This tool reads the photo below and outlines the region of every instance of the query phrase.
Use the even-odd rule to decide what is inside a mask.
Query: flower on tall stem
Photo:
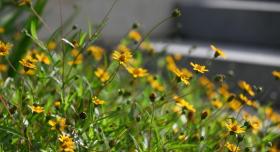
[[[252,88],[250,84],[249,84],[245,81],[239,81],[238,83],[239,87],[251,96],[255,96],[255,93]]]
[[[147,76],[148,74],[147,70],[142,68],[136,68],[128,65],[124,65],[127,71],[135,78],[139,78]]]
[[[272,72],[272,76],[274,76],[276,80],[280,80],[280,71],[273,70],[275,71]]]
[[[129,48],[128,48],[124,45],[119,45],[117,49],[117,50],[114,51],[112,55],[112,58],[117,61],[121,64],[123,64],[127,63],[133,59],[132,53],[131,52]]]
[[[226,56],[224,52],[220,49],[213,45],[210,45],[211,49],[215,52],[214,57],[216,58],[220,56],[224,58],[226,58]]]
[[[206,72],[208,72],[208,68],[207,70],[206,66],[201,65],[193,63],[192,61],[190,64],[193,68],[193,70],[199,73],[204,74]]]
[[[95,70],[95,75],[99,78],[101,82],[107,82],[105,81],[109,80],[110,77],[109,74],[105,69],[101,68],[97,68],[96,72]]]

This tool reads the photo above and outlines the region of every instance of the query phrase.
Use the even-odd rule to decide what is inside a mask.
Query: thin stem
[[[85,49],[89,44],[95,42],[93,41],[97,39],[93,39],[94,37],[97,38],[103,30],[105,26],[107,21],[108,21],[109,17],[110,14],[114,7],[118,1],[119,0],[115,0],[110,8],[104,17],[101,22],[101,25],[100,25],[95,33],[89,36],[89,39],[85,44],[79,51],[77,55],[74,57],[74,61],[77,61],[75,60],[79,57],[78,56],[82,54]],[[71,65],[69,70],[66,75],[67,78],[70,74],[73,68],[73,65]]]
[[[30,8],[31,10],[34,15],[39,19],[41,23],[45,26],[49,33],[53,33],[50,31],[52,31],[50,27],[48,25],[43,19],[37,12],[34,8],[32,4],[31,3]]]
[[[170,16],[164,19],[158,23],[150,30],[148,32],[138,44],[134,50],[137,50],[141,45],[151,34],[154,30],[167,21],[172,18],[174,17]]]

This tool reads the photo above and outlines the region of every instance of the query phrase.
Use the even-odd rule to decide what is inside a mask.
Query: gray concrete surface
[[[144,32],[148,30],[152,27],[159,21],[168,16],[172,10],[173,6],[177,0],[119,0],[115,7],[110,15],[110,18],[108,24],[104,30],[103,34],[104,38],[108,41],[116,41],[127,32],[135,21],[141,23]],[[112,4],[114,0],[61,0],[62,4],[62,11],[64,20],[68,17],[75,11],[74,6],[77,6],[80,10],[78,14],[73,23],[84,29],[87,29],[88,22],[95,23],[99,23],[105,15],[108,10]],[[51,28],[53,31],[60,25],[59,4],[59,0],[49,0],[45,13],[44,18]],[[168,30],[170,26],[170,22],[159,27],[153,34],[154,37],[161,37],[166,35]],[[41,34],[45,35],[48,33],[46,29],[42,29]]]

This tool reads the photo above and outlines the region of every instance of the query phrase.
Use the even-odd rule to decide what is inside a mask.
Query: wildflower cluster
[[[226,54],[223,50],[213,45],[209,45],[210,52],[213,56],[209,62],[195,61],[180,54],[167,54],[161,50],[157,50],[146,36],[142,35],[139,28],[134,26],[119,43],[111,48],[100,45],[97,40],[100,36],[98,32],[94,34],[80,30],[76,33],[72,31],[61,40],[54,36],[45,41],[31,35],[36,45],[31,45],[26,48],[27,52],[15,63],[9,61],[12,57],[13,47],[20,47],[16,40],[9,42],[0,39],[0,54],[1,58],[0,71],[0,151],[63,151],[67,152],[80,151],[216,151],[236,152],[241,151],[279,151],[279,142],[280,114],[267,105],[259,104],[261,93],[248,81],[241,80],[237,82],[227,79],[226,74],[218,73],[213,76],[209,75],[210,71],[214,73],[211,62],[220,57],[225,58]],[[279,68],[268,74],[271,79],[275,79],[275,83],[279,83]],[[30,0],[21,0],[19,4],[28,7],[33,6]],[[181,16],[181,12],[177,9],[172,13],[172,17]]]

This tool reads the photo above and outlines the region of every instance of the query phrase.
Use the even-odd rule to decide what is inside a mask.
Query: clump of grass
[[[15,47],[21,48],[11,41],[0,40],[1,71],[0,100],[0,151],[228,151],[232,152],[245,151],[277,151],[277,140],[279,136],[279,114],[273,111],[271,107],[259,104],[257,96],[261,92],[245,81],[235,82],[229,81],[224,74],[217,74],[213,79],[206,76],[207,72],[211,70],[211,62],[217,58],[226,56],[222,50],[213,45],[210,46],[213,56],[207,64],[190,62],[181,67],[177,63],[182,60],[182,55],[165,54],[156,49],[148,39],[149,35],[162,21],[146,34],[142,35],[137,25],[111,50],[106,49],[96,43],[108,16],[107,14],[103,23],[97,28],[95,33],[87,32],[77,32],[58,41],[54,39],[42,41],[36,36],[36,23],[30,22],[30,32],[25,32],[34,42],[27,54],[18,61],[21,68],[17,69],[7,57]],[[9,77],[6,72],[9,67],[17,74],[13,77]],[[275,70],[270,77],[279,80],[280,72]],[[180,11],[176,9],[169,18],[181,16]],[[232,88],[237,86],[241,88],[233,93]],[[152,65],[144,64],[153,60]],[[29,5],[31,1],[22,1]],[[157,70],[150,70],[153,66]]]

